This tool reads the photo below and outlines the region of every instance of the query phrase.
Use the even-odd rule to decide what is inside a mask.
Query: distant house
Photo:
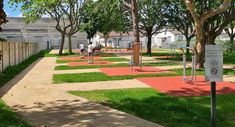
[[[134,40],[134,34],[131,30],[131,32],[125,33],[112,32],[109,34],[109,38],[107,40],[107,45],[108,47],[117,48],[125,48],[129,47],[130,43]],[[103,34],[99,33],[97,33],[93,38],[92,40],[94,44],[95,45],[99,45],[99,44],[103,46],[105,46],[105,40]],[[147,42],[147,38],[144,35],[140,34],[140,42],[142,43],[142,47],[146,47]]]
[[[178,41],[184,41],[185,39],[185,38],[179,31],[173,30],[167,30],[169,31],[164,31],[160,33],[152,35],[152,47],[169,47],[172,45],[176,45],[175,42]],[[125,33],[123,33],[111,32],[107,41],[107,45],[108,47],[119,48],[127,48],[129,45],[134,39],[134,35],[132,31],[131,32]],[[105,45],[104,41],[105,41],[103,34],[99,33],[97,33],[93,38],[94,45],[96,45],[100,44],[103,46]],[[147,48],[147,44],[148,38],[142,34],[140,34],[140,40],[143,48]]]
[[[159,33],[152,36],[152,46],[153,48],[157,47],[161,48],[180,47],[185,47],[186,45],[186,40],[184,35],[180,32],[176,30],[169,29],[167,30],[163,30]],[[134,35],[132,31],[131,32],[125,33],[123,33],[111,32],[107,41],[107,45],[108,47],[119,48],[127,48],[129,45],[134,39]],[[99,33],[97,33],[93,38],[94,45],[99,45],[100,43],[103,47],[105,45],[104,41],[104,37],[103,34]],[[147,45],[148,38],[146,37],[142,34],[140,34],[140,40],[142,44],[142,47],[146,49]],[[229,40],[229,36],[224,32],[216,38],[218,39],[216,40]],[[194,38],[193,37],[192,42],[196,39]]]
[[[161,33],[155,34],[152,36],[152,47],[169,47],[173,45],[176,45],[176,42],[179,41],[185,41],[185,38],[183,34],[178,31],[174,30],[163,30]]]

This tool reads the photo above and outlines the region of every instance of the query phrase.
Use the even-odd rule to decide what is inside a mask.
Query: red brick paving
[[[132,72],[130,67],[116,67],[114,68],[102,68],[98,69],[100,70],[104,73],[110,76],[114,76],[129,75],[147,74],[151,74],[166,73],[175,73],[173,72],[164,70],[152,67],[142,67],[142,70],[140,70],[140,67],[133,67],[133,71]]]
[[[173,76],[171,77],[159,77],[141,78],[136,78],[140,81],[141,81],[146,84],[163,93],[174,96],[203,96],[210,95],[210,87],[209,82],[205,82],[203,76],[197,77],[197,84],[196,86],[191,83],[193,82],[185,82],[182,80],[182,76]],[[235,84],[228,82],[218,82],[216,88],[217,86],[217,94],[222,94],[235,93]]]
[[[88,63],[88,61],[86,62],[68,62],[68,65],[71,66],[79,66],[92,65],[90,66],[95,65],[103,65],[114,64],[112,62],[106,61],[95,61],[91,64]]]

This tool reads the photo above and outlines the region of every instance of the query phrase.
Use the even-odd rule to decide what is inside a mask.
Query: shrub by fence
[[[12,66],[17,65],[25,60],[31,56],[35,54],[36,54],[41,51],[41,50],[38,43],[22,42],[0,42],[0,72],[1,72],[9,66]]]

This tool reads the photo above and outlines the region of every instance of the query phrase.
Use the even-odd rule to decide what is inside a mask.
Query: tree
[[[124,9],[123,11],[120,5],[122,5],[121,4],[119,0],[108,0],[110,1],[104,0],[99,0],[97,3],[97,15],[99,20],[97,25],[98,27],[98,31],[102,33],[104,35],[105,41],[105,47],[107,47],[107,40],[109,37],[110,32],[113,31],[123,32],[126,31],[126,19],[124,13]]]
[[[138,0],[138,12],[139,26],[140,32],[144,34],[148,38],[147,47],[147,53],[150,54],[151,54],[152,39],[152,35],[157,33],[166,26],[166,19],[164,13],[165,9],[167,5],[163,3],[167,2],[163,0]]]
[[[3,0],[0,0],[0,26],[5,23],[9,21],[5,18],[7,17],[5,12],[3,8],[4,4],[3,5]],[[2,30],[1,26],[0,28],[0,32]]]
[[[138,11],[137,4],[136,0],[123,0],[124,4],[127,8],[131,10],[132,21],[134,36],[133,51],[134,49],[133,64],[135,65],[139,65],[139,57],[140,45],[140,41],[139,30],[138,25],[139,27],[138,15]]]
[[[214,16],[210,18],[206,21],[205,22],[203,26],[203,30],[205,34],[204,35],[204,40],[206,44],[215,44],[215,40],[217,36],[221,34],[226,27],[233,21],[235,20],[235,10],[234,5],[235,7],[235,2],[234,0],[231,2],[231,6],[223,12]],[[210,6],[207,6],[207,9],[209,9],[221,3],[218,2],[220,1],[216,1],[212,3],[211,2]]]
[[[194,22],[192,17],[190,13],[187,9],[185,3],[182,1],[176,1],[174,0],[168,7],[167,15],[168,23],[169,27],[177,30],[185,36],[186,42],[186,47],[189,47],[190,46],[190,42],[191,40],[195,35]],[[189,49],[187,48],[186,49],[186,54],[190,53],[189,52]]]
[[[231,54],[233,51],[234,45],[235,31],[235,21],[233,21],[233,23],[232,21],[226,29],[225,27],[225,31],[229,36],[230,38],[229,51]]]
[[[224,0],[222,4],[218,7],[216,7],[210,10],[203,10],[199,15],[197,10],[201,10],[197,8],[196,8],[194,0],[185,0],[186,5],[188,10],[189,10],[192,16],[195,23],[196,37],[196,47],[195,47],[197,58],[197,63],[199,68],[202,68],[204,63],[203,58],[205,47],[205,41],[203,41],[203,25],[206,20],[216,15],[221,13],[226,10],[226,9],[230,7],[231,3],[231,0]],[[209,2],[211,1],[207,1],[205,2]]]
[[[69,52],[71,55],[72,51],[72,41],[71,39],[72,35],[73,35],[79,31],[80,27],[80,11],[79,11],[80,9],[83,5],[83,0],[67,0],[67,2],[64,2],[62,9],[66,17],[69,21],[70,26],[69,27],[66,31],[66,35],[68,36],[68,40]]]
[[[65,39],[66,34],[71,35],[77,32],[78,26],[79,25],[78,18],[77,10],[78,10],[83,1],[81,0],[49,0],[51,1],[45,0],[10,0],[11,5],[18,4],[22,4],[22,5],[21,9],[23,14],[26,18],[26,23],[33,22],[37,20],[42,17],[42,15],[48,14],[52,19],[56,21],[56,25],[55,27],[58,32],[60,32],[61,36],[61,41],[60,46],[59,55],[62,55]]]
[[[138,26],[139,26],[138,23],[139,25],[138,16],[137,1],[135,0],[123,0],[124,4],[131,12],[132,19],[132,23],[134,35],[134,42],[140,43],[139,29]]]
[[[90,42],[92,37],[97,33],[99,26],[99,17],[97,13],[96,4],[96,2],[90,1],[88,1],[83,7],[81,10],[81,31],[85,31],[87,34],[87,38],[89,41]]]

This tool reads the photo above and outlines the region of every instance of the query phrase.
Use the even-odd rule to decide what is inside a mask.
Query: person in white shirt
[[[93,63],[93,48],[92,43],[91,41],[88,45],[88,63],[91,64]]]
[[[80,58],[81,60],[84,56],[85,48],[84,49],[84,44],[82,42],[79,46],[80,50]]]

